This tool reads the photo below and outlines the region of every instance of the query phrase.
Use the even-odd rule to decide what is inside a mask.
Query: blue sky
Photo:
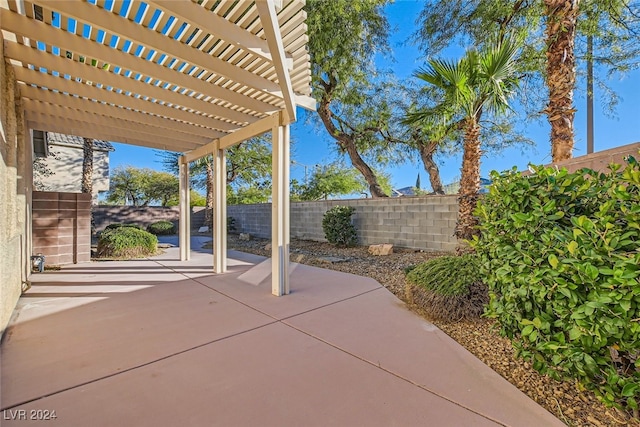
[[[596,151],[640,141],[640,70],[635,70],[620,79],[616,77],[609,81],[609,85],[617,92],[620,98],[614,117],[604,114],[602,105],[598,102],[602,96],[596,88],[594,116],[595,128],[594,145]],[[389,64],[399,79],[409,78],[416,69],[423,65],[421,54],[416,47],[406,42],[416,28],[415,21],[424,3],[418,0],[400,0],[386,8],[387,16],[392,26],[396,28],[391,40],[395,61]],[[305,164],[310,166],[321,163],[328,163],[338,158],[334,148],[335,144],[324,129],[309,123],[300,116],[299,121],[291,126],[293,144],[292,157],[297,163],[291,166],[291,177],[303,181]],[[550,162],[549,126],[545,119],[521,124],[529,138],[535,141],[535,147],[514,147],[482,159],[482,176],[487,176],[491,170],[505,170],[515,166],[524,170],[528,163],[541,164]],[[116,151],[110,155],[111,169],[123,164],[162,170],[159,156],[155,156],[155,150],[115,143]],[[419,172],[421,175],[422,188],[426,187],[428,178],[421,163],[415,163],[408,159],[405,163],[385,170],[392,176],[392,184],[397,188],[414,185]],[[584,91],[577,90],[574,95],[574,101],[577,111],[574,124],[576,138],[574,156],[586,154],[586,103]],[[460,176],[461,155],[439,159],[441,176],[444,183],[448,183]],[[578,85],[584,86],[584,81],[578,81]]]

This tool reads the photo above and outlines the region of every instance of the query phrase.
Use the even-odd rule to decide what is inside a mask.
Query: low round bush
[[[144,229],[141,225],[130,223],[111,223],[105,227],[104,231],[109,230],[111,230],[123,227],[129,227],[136,228],[142,230]]]
[[[158,241],[156,236],[143,230],[133,227],[118,227],[106,230],[99,237],[97,248],[97,257],[122,258],[139,258],[154,255],[157,251],[157,245]]]
[[[165,220],[161,220],[153,223],[147,226],[147,231],[155,235],[168,235],[175,234],[175,227],[173,223]]]
[[[452,321],[476,318],[481,316],[489,300],[487,286],[479,279],[479,258],[474,254],[468,254],[461,256],[445,256],[433,259],[409,269],[406,277],[407,281],[406,291],[408,300],[422,309],[435,320]]]
[[[354,207],[344,206],[335,206],[324,213],[322,225],[327,241],[338,246],[347,247],[357,245],[357,234],[355,226],[351,223],[351,217],[355,211]]]

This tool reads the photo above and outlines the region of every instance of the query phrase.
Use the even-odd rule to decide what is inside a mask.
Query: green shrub
[[[480,317],[489,299],[486,287],[479,278],[479,260],[476,254],[468,254],[461,256],[445,256],[432,259],[409,270],[406,277],[407,281],[407,300],[425,310],[428,315],[436,320],[455,321]]]
[[[106,230],[99,237],[97,248],[97,257],[122,258],[138,258],[153,255],[157,252],[157,245],[158,241],[156,236],[143,230],[141,230],[136,227],[118,227]]]
[[[635,159],[631,158],[628,165],[622,172],[619,165],[611,165],[611,172],[601,173],[586,169],[571,173],[551,168],[535,168],[532,176],[523,176],[514,170],[502,175],[492,173],[493,184],[476,209],[481,234],[472,244],[481,258],[481,273],[490,290],[490,304],[487,314],[499,320],[502,333],[512,339],[519,354],[532,362],[534,368],[555,378],[568,377],[578,378],[584,385],[595,390],[607,404],[624,405],[636,410],[640,387],[640,168]]]
[[[228,218],[227,216],[227,232],[230,233],[237,231],[235,218],[229,216]]]
[[[131,223],[111,223],[105,227],[104,231],[109,230],[115,229],[123,227],[131,227],[136,228],[141,230],[145,229],[140,225]]]
[[[147,231],[155,235],[168,235],[175,234],[175,227],[173,223],[165,220],[161,220],[148,225],[147,227]]]
[[[335,206],[326,212],[323,217],[322,224],[323,230],[325,234],[325,238],[331,243],[341,247],[350,246],[355,246],[357,243],[357,233],[355,228],[351,221],[351,217],[355,211],[354,207],[344,206]]]

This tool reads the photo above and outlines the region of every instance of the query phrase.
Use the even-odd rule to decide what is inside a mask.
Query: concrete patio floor
[[[434,326],[408,310],[401,301],[372,279],[292,263],[291,295],[279,298],[270,295],[269,260],[229,250],[229,273],[218,275],[211,274],[211,254],[194,250],[190,262],[179,262],[177,248],[170,248],[164,254],[147,260],[79,264],[32,276],[33,286],[21,299],[1,346],[0,425],[125,426],[548,426],[564,425]],[[55,411],[56,419],[45,422],[35,419],[48,413],[39,411]]]

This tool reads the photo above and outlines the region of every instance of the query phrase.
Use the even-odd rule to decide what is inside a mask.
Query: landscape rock
[[[199,234],[200,233],[204,233],[209,231],[209,227],[207,226],[203,226],[198,229]]]
[[[290,261],[293,262],[297,263],[301,263],[304,261],[305,257],[303,254],[296,254],[290,256]]]
[[[377,256],[384,256],[389,255],[393,253],[393,245],[391,244],[379,244],[375,245],[370,245],[368,251],[371,254]]]
[[[247,241],[251,240],[251,235],[248,233],[240,233],[239,236],[239,240],[243,241]]]
[[[271,251],[272,249],[272,245],[273,244],[269,243],[268,244],[264,246],[264,250],[267,251]]]

